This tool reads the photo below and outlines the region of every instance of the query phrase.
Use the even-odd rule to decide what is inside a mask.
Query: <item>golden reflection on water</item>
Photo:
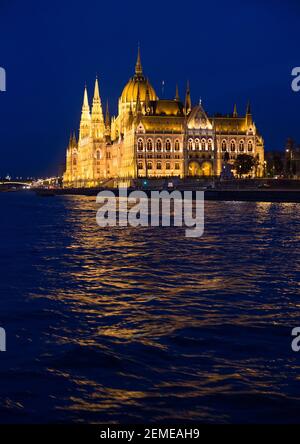
[[[289,377],[298,382],[295,363],[283,361],[277,345],[282,343],[285,329],[292,327],[299,320],[299,243],[300,207],[295,204],[233,203],[206,203],[205,216],[206,227],[204,236],[199,239],[186,239],[183,229],[120,228],[100,229],[95,220],[97,206],[93,198],[79,197],[61,198],[63,232],[58,233],[57,244],[58,254],[46,246],[40,261],[36,266],[43,277],[45,288],[32,294],[33,298],[45,298],[59,305],[60,314],[50,329],[48,341],[71,349],[72,359],[67,354],[59,364],[48,367],[48,371],[72,382],[76,388],[66,395],[66,404],[56,408],[74,412],[91,412],[105,414],[105,420],[113,422],[120,409],[132,408],[133,418],[151,417],[169,419],[179,415],[173,400],[191,400],[180,412],[181,418],[204,420],[214,417],[221,422],[229,420],[230,416],[222,414],[222,409],[205,402],[207,398],[224,400],[236,397],[241,402],[241,393],[268,399],[281,396],[286,386],[286,373],[291,372]],[[76,367],[76,357],[82,357],[90,375]],[[63,365],[72,367],[69,373],[62,370]],[[289,353],[288,343],[282,354]]]

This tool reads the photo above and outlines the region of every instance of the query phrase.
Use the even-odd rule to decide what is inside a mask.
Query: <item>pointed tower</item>
[[[88,98],[87,87],[85,86],[84,94],[84,98],[81,117],[80,128],[80,139],[82,139],[91,135],[91,119],[89,103]]]
[[[247,105],[246,116],[246,124],[247,126],[251,126],[253,124],[251,108],[250,100]]]
[[[70,135],[69,144],[68,145],[68,149],[72,148],[73,144],[73,136],[71,131]]]
[[[178,84],[176,84],[176,86],[175,99],[174,100],[178,102],[180,101],[179,93]]]
[[[185,100],[185,112],[187,116],[191,111],[192,107],[191,99],[190,88],[189,80],[187,83],[186,97]]]
[[[238,117],[237,107],[236,103],[234,106],[233,117],[236,118]]]
[[[150,95],[149,86],[149,82],[147,78],[146,94],[145,101],[145,110],[146,114],[149,114],[151,110]]]
[[[109,105],[107,100],[106,106],[106,110],[105,125],[105,135],[107,142],[111,137],[111,122],[109,110]]]
[[[73,133],[72,141],[72,145],[73,147],[77,147],[77,141],[75,131]]]
[[[105,129],[104,126],[104,120],[101,99],[99,89],[98,78],[96,78],[95,85],[93,102],[92,111],[92,135],[95,139],[99,139],[103,138]]]

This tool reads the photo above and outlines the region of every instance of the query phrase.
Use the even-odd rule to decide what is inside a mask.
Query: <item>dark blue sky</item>
[[[239,112],[244,112],[247,100],[251,99],[255,121],[265,138],[266,149],[282,149],[288,135],[300,140],[299,112],[300,108],[300,95],[291,91],[291,72],[293,67],[300,66],[300,46],[299,31],[300,1],[255,0],[247,1],[227,0],[178,2],[166,0],[139,1],[61,0],[42,1],[0,0],[0,65],[7,70],[7,93],[0,93],[0,175],[10,173],[14,175],[42,175],[56,173],[58,164],[63,160],[70,131],[79,127],[84,83],[87,82],[91,96],[95,77],[98,72],[103,102],[108,98],[112,111],[116,112],[118,95],[133,72],[138,40],[141,44],[144,71],[160,96],[162,79],[166,82],[165,96],[173,97],[177,81],[183,97],[186,80],[190,79],[193,102],[197,103],[200,96],[208,113],[232,111],[234,102],[237,102]]]

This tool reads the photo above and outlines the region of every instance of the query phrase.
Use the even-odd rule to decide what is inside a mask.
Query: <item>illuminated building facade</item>
[[[236,108],[230,116],[208,117],[201,102],[196,106],[192,106],[190,88],[188,83],[184,103],[180,99],[177,87],[174,99],[159,99],[148,79],[144,76],[141,62],[140,51],[138,51],[135,73],[124,88],[119,100],[117,117],[110,118],[108,106],[104,117],[99,89],[98,79],[96,79],[92,108],[90,110],[87,88],[85,88],[78,142],[75,134],[71,137],[67,152],[64,186],[69,187],[97,186],[111,179],[127,180],[141,178],[159,178],[175,176],[182,178],[189,177],[211,177],[220,175],[223,162],[233,163],[239,154],[248,154],[256,158],[256,167],[252,175],[262,176],[264,161],[264,143],[256,128],[249,104],[245,116],[239,117]]]

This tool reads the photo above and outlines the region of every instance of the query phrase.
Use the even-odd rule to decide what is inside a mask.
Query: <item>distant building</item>
[[[266,176],[272,178],[282,176],[286,175],[285,174],[285,153],[283,150],[279,151],[280,150],[276,151],[265,152],[266,168]]]
[[[104,117],[99,90],[98,80],[96,80],[92,107],[90,111],[87,88],[85,88],[80,126],[79,139],[73,133],[67,151],[64,187],[81,187],[96,186],[107,179],[113,178],[120,179],[157,178],[174,176],[181,177],[205,177],[220,176],[225,155],[229,156],[229,163],[233,164],[239,154],[248,154],[255,157],[258,165],[252,175],[262,176],[264,172],[264,142],[255,125],[249,104],[245,116],[239,116],[236,107],[230,116],[222,116],[208,117],[201,103],[193,107],[189,84],[187,88],[184,103],[180,99],[177,87],[174,99],[159,99],[153,87],[144,75],[139,50],[134,75],[125,86],[120,97],[117,117],[110,118],[108,106]]]
[[[299,145],[292,139],[288,139],[287,144],[286,142],[285,157],[285,175],[290,178],[295,178],[299,179],[300,177],[300,145]]]

